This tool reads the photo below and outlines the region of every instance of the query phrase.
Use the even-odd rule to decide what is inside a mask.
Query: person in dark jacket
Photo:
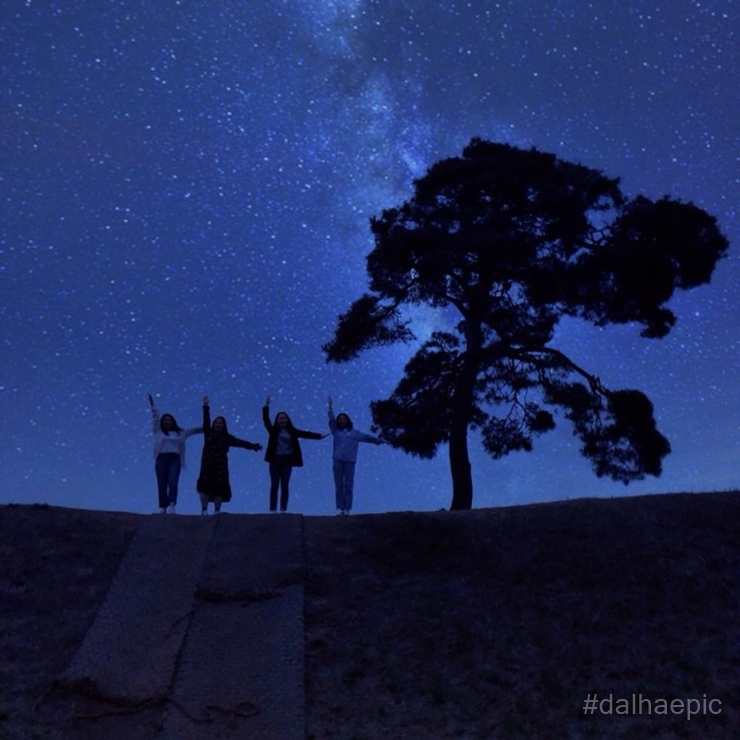
[[[196,489],[200,495],[202,515],[207,514],[209,501],[213,503],[215,513],[219,513],[223,502],[229,502],[232,497],[228,465],[228,453],[231,446],[256,451],[262,450],[262,445],[237,438],[228,432],[226,420],[223,416],[218,416],[211,422],[208,396],[203,396],[203,426],[205,438],[201,460],[200,472],[196,485]]]
[[[286,412],[282,411],[276,414],[274,422],[271,423],[269,414],[270,396],[267,395],[262,411],[264,425],[269,435],[264,461],[268,462],[271,482],[270,493],[270,512],[277,511],[277,492],[280,487],[280,512],[286,512],[289,498],[289,482],[293,468],[303,466],[303,459],[299,439],[323,439],[329,435],[297,429]]]

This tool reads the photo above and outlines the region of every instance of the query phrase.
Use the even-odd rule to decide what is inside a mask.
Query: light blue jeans
[[[337,509],[347,511],[351,510],[353,501],[353,489],[355,469],[356,463],[337,460],[333,460],[333,471],[335,484],[336,504]]]

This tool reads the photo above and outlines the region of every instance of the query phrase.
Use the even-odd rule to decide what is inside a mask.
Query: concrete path
[[[123,559],[103,604],[81,647],[62,679],[64,683],[89,695],[121,704],[138,704],[161,701],[168,695],[173,678],[176,660],[181,650],[195,602],[194,596],[214,527],[211,521],[188,517],[158,515],[145,518]]]
[[[304,673],[303,577],[304,573],[302,517],[292,515],[237,516],[220,515],[215,537],[208,552],[198,590],[198,606],[191,625],[165,720],[166,736],[183,740],[216,737],[227,739],[279,740],[304,737]],[[203,735],[203,728],[209,724],[219,734]]]
[[[305,736],[303,591],[304,569],[302,517],[295,515],[262,515],[246,516],[223,514],[211,517],[155,516],[145,519],[122,562],[107,597],[74,660],[60,682],[81,696],[81,701],[62,724],[69,730],[68,737],[159,738],[166,740],[250,739],[281,740],[301,739]]]

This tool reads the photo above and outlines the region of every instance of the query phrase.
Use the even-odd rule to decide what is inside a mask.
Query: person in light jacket
[[[334,440],[333,451],[333,473],[335,485],[335,492],[336,506],[339,514],[345,515],[350,513],[353,502],[354,478],[359,443],[364,442],[376,444],[384,444],[383,440],[377,437],[354,429],[353,424],[348,414],[343,412],[334,417],[332,398],[328,397],[328,413],[329,427]]]
[[[152,427],[154,440],[153,453],[155,460],[155,471],[157,480],[159,509],[161,513],[176,513],[180,472],[185,466],[185,440],[194,434],[203,432],[202,426],[184,429],[178,425],[173,415],[166,413],[160,416],[150,392],[148,397],[152,418]]]
[[[286,412],[282,411],[277,413],[272,423],[269,414],[270,398],[269,394],[262,409],[263,422],[269,436],[264,460],[268,462],[271,481],[269,507],[271,512],[275,512],[277,508],[277,493],[280,488],[280,509],[283,513],[287,511],[289,496],[289,483],[293,467],[303,467],[303,458],[299,439],[323,439],[329,435],[297,429]]]

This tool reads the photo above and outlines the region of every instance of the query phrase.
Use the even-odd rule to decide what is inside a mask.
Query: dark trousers
[[[278,488],[280,488],[280,508],[282,512],[287,510],[289,495],[289,482],[293,467],[289,457],[277,456],[274,461],[269,464],[269,470],[271,482],[270,493],[270,511],[275,511],[277,507],[277,496]]]
[[[170,505],[176,505],[177,502],[179,478],[181,469],[181,459],[179,453],[160,453],[157,457],[155,463],[155,467],[158,489],[159,508],[166,508]]]

